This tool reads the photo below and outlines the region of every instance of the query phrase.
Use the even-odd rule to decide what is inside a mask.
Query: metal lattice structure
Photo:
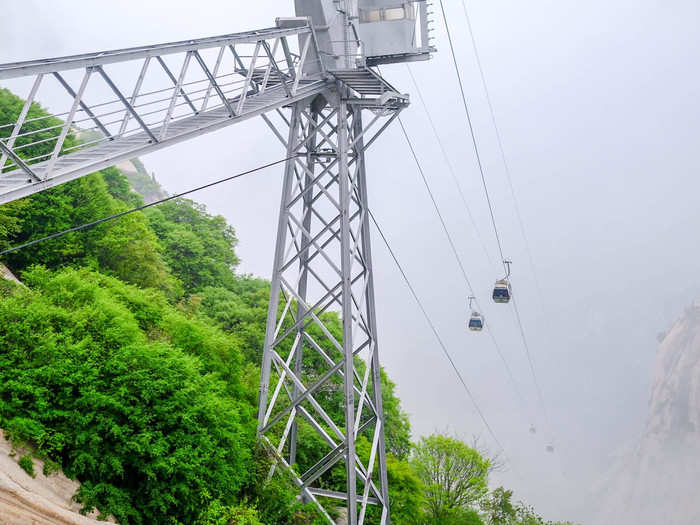
[[[362,121],[363,101],[346,98],[349,90],[340,84],[331,101],[320,95],[309,104],[299,103],[293,108],[286,141],[288,155],[296,157],[287,163],[283,186],[260,389],[259,421],[261,434],[277,458],[291,473],[306,499],[317,502],[319,497],[346,499],[350,523],[363,523],[368,503],[379,506],[383,524],[388,520],[388,488],[385,464],[384,428],[375,312],[365,165],[365,151],[396,116],[405,103],[404,98],[396,99],[386,118],[382,116],[387,108],[364,127]],[[326,446],[324,450],[305,451],[314,458],[299,470],[291,467],[297,460],[299,420],[316,431]],[[324,476],[341,464],[347,481],[345,493],[322,489]],[[356,442],[364,436],[370,445],[369,457],[361,458],[356,449]],[[314,354],[316,367],[303,367],[303,355]],[[338,317],[325,315],[330,311],[341,313],[342,326],[334,324]],[[337,393],[342,393],[342,414],[336,408]]]
[[[158,45],[35,61],[0,65],[0,82],[26,77],[32,80],[26,103],[15,123],[0,130],[0,170],[0,204],[40,191],[112,165],[283,107],[327,89],[329,83],[319,68],[320,58],[308,20],[296,20],[284,27]],[[31,104],[48,92],[57,100],[56,91],[62,94],[63,110],[53,113],[60,121],[30,115]],[[24,152],[46,142],[52,146],[50,153],[27,157]],[[88,137],[80,144],[66,144],[70,134]],[[305,74],[306,70],[315,65],[314,74]]]
[[[298,18],[278,18],[276,28],[142,47],[0,65],[0,83],[14,89],[27,88],[27,100],[14,123],[0,126],[0,204],[36,193],[115,164],[261,115],[285,148],[287,153],[272,277],[270,301],[262,361],[258,433],[274,461],[270,476],[283,472],[296,483],[304,500],[314,502],[331,524],[329,508],[344,500],[349,525],[363,524],[372,505],[382,525],[390,522],[381,388],[369,226],[365,152],[408,103],[408,95],[402,95],[369,66],[429,58],[427,0],[295,0]],[[33,104],[51,97],[53,110],[62,94],[64,107],[46,118]],[[362,114],[372,115],[365,125]],[[346,482],[339,488],[338,476]]]

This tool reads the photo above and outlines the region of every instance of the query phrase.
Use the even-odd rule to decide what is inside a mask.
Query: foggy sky
[[[503,275],[438,8],[434,6],[437,53],[431,61],[411,65],[479,228],[472,229],[404,64],[384,67],[383,72],[398,89],[413,96],[403,118],[494,333],[528,401],[522,408],[487,334],[467,333],[465,326],[468,293],[398,126],[392,126],[368,153],[369,200],[373,210],[503,446],[512,468],[498,478],[550,519],[586,520],[594,504],[586,494],[621,448],[634,441],[643,427],[657,337],[700,294],[697,195],[700,79],[698,75],[700,3],[689,0],[496,1],[470,0],[468,5],[540,285],[538,293],[510,194],[459,0],[445,0],[505,253],[514,262],[512,280],[549,415],[549,427],[541,410],[511,307],[489,302],[490,288]],[[228,33],[275,25],[274,17],[294,15],[292,0],[176,2],[172,1],[5,0],[0,21],[0,63]],[[468,439],[477,434],[493,450],[497,450],[440,351],[377,234],[373,236],[381,358],[409,414],[415,436],[446,429]],[[280,145],[261,120],[249,121],[141,158],[171,194],[283,157]],[[282,169],[276,168],[194,195],[213,213],[224,215],[237,230],[242,271],[268,278],[271,272]],[[557,454],[547,455],[543,447],[553,439]],[[532,422],[539,430],[534,436],[527,431]]]

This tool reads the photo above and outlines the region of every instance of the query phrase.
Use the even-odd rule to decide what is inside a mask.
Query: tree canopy
[[[489,461],[481,456],[479,452],[457,439],[443,435],[436,434],[423,438],[415,445],[411,461],[415,472],[424,485],[426,505],[426,513],[432,522],[442,524],[452,523],[455,515],[471,509],[488,491],[487,479],[489,467]]]

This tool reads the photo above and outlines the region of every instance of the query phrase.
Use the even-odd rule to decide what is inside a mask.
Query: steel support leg
[[[377,336],[377,329],[373,274],[369,222],[369,213],[365,213],[362,225],[362,235],[363,251],[368,269],[368,287],[366,300],[370,329],[374,336],[374,347],[372,357],[374,365],[371,370],[372,374],[372,385],[375,407],[379,413],[383,415],[383,406]],[[362,122],[361,113],[357,112],[354,120],[355,134],[358,138],[357,149],[359,153],[357,161],[358,181],[358,187],[361,201],[368,207],[368,200],[365,165],[364,142],[362,136]],[[389,500],[387,472],[386,466],[385,429],[383,424],[379,432],[378,459],[380,467],[379,472],[379,478],[382,494],[385,501]],[[382,510],[386,512],[386,518],[382,517],[382,522],[389,523],[389,505]]]
[[[300,319],[306,314],[304,302],[307,298],[309,242],[310,238],[307,232],[311,230],[312,206],[314,191],[310,190],[304,194],[303,200],[304,206],[301,244],[307,247],[302,250],[299,260],[299,270],[300,274],[299,285],[299,295],[302,300],[297,303],[297,318]],[[311,187],[316,163],[315,158],[310,152],[314,150],[316,133],[312,133],[309,142],[309,147],[306,157],[307,171],[297,170],[297,180],[303,179],[303,188]],[[297,336],[297,346],[294,358],[294,371],[297,376],[301,376],[304,341],[303,328],[299,326]],[[289,464],[295,464],[296,458],[298,431],[296,417],[292,424],[290,435],[290,441]],[[317,120],[317,114],[314,113],[312,119],[307,125],[307,136]],[[296,383],[293,388],[293,397],[296,398],[301,393]]]

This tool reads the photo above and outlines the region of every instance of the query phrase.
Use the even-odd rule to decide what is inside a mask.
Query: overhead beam
[[[202,125],[182,134],[170,136],[159,142],[149,143],[149,137],[143,132],[143,140],[133,146],[101,158],[96,158],[90,162],[56,174],[50,178],[36,183],[4,191],[0,187],[0,205],[47,189],[116,164],[124,160],[128,160],[223,128],[276,109],[280,106],[289,104],[314,96],[328,88],[328,84],[323,81],[319,81],[298,91],[297,95],[291,98],[283,97],[271,100],[267,105],[259,106],[229,118],[226,111],[222,119],[207,123],[205,118],[213,112],[206,112],[189,118],[194,119],[203,118]],[[35,173],[43,164],[38,164],[31,166]],[[109,143],[113,147],[123,139],[116,139]],[[155,129],[152,133],[157,134],[159,130]],[[131,139],[139,138],[134,135]]]
[[[243,43],[253,43],[257,41],[304,34],[312,32],[309,26],[305,24],[291,28],[270,28],[253,31],[153,45],[107,51],[28,61],[0,64],[0,80],[68,70],[99,66],[150,57],[162,56],[180,53],[187,51],[199,50]]]

